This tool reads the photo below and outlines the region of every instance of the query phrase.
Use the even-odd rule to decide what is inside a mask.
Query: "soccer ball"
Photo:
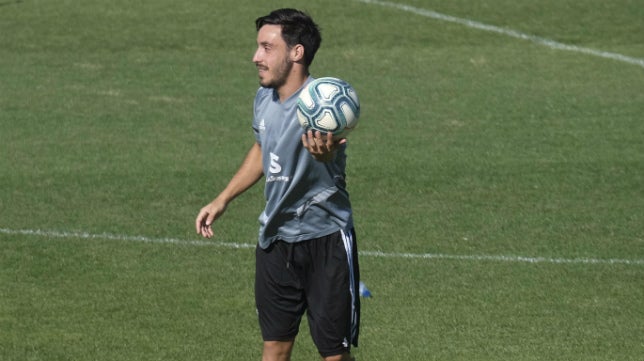
[[[323,77],[314,80],[307,85],[300,93],[297,103],[297,117],[302,127],[306,130],[320,131],[323,134],[331,132],[335,140],[346,137],[348,133],[356,127],[360,113],[360,106],[357,94],[353,87],[345,81],[337,78],[329,77]]]

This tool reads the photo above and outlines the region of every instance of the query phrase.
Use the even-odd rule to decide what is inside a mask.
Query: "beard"
[[[287,59],[278,66],[278,67],[274,69],[269,71],[270,78],[266,79],[260,79],[260,85],[267,88],[278,89],[286,83],[288,76],[291,71],[293,66],[293,62]]]

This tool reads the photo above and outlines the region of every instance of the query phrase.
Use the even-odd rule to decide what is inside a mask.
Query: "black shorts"
[[[327,236],[297,243],[275,242],[266,250],[256,247],[256,271],[255,296],[261,331],[264,341],[292,341],[298,333],[302,316],[306,310],[312,338],[322,357],[337,355],[349,351],[351,345],[357,346],[360,314],[358,257],[354,230],[337,232]]]

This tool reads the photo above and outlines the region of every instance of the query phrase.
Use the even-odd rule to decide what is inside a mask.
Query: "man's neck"
[[[282,103],[292,96],[295,92],[301,88],[304,83],[305,83],[309,76],[308,72],[296,72],[298,73],[293,73],[286,83],[276,90],[278,94],[280,103]]]

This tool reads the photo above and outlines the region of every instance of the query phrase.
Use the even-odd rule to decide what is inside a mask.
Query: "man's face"
[[[290,50],[281,35],[281,26],[268,24],[261,27],[257,35],[257,49],[253,57],[253,61],[257,68],[261,86],[271,88],[278,88],[285,84],[293,65],[289,57]]]

